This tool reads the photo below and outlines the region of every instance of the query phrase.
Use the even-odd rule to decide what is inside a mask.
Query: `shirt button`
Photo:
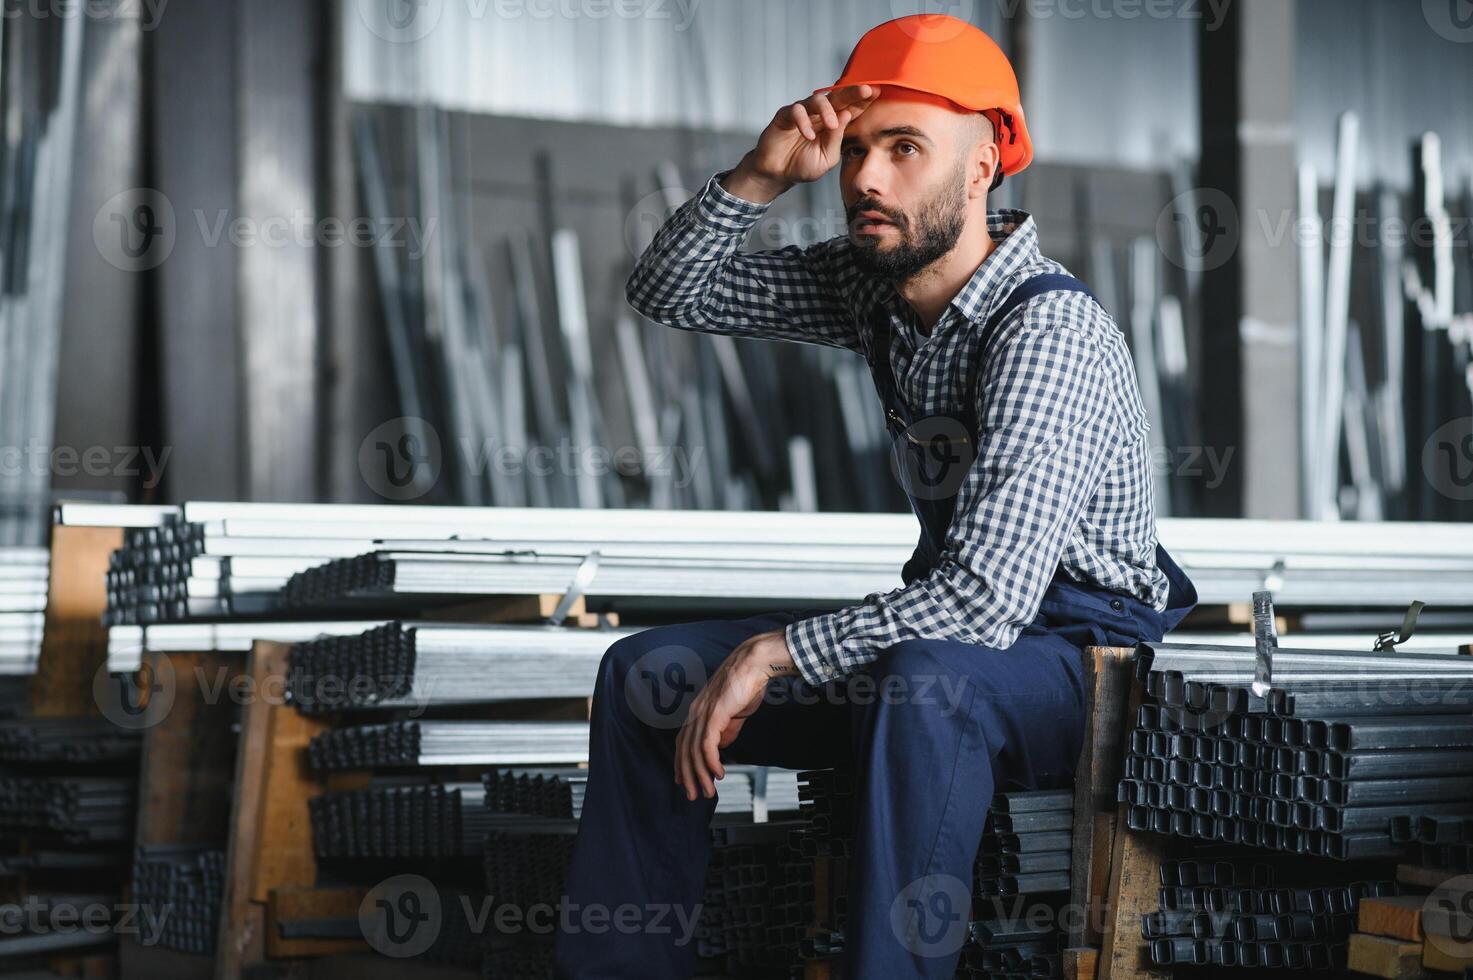
[[[1124,604],[1123,600],[1117,598],[1110,600],[1109,604],[1112,609],[1118,612],[1124,610]]]

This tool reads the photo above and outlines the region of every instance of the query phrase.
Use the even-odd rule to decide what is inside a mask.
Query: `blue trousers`
[[[1055,607],[1004,650],[938,640],[907,640],[886,650],[861,674],[816,690],[797,679],[780,680],[723,756],[730,761],[800,769],[846,767],[856,779],[857,837],[851,876],[846,958],[850,977],[952,977],[965,933],[974,861],[990,801],[996,791],[1058,788],[1068,784],[1080,749],[1084,722],[1081,642],[1104,642],[1107,633]],[[673,743],[683,711],[669,710],[682,699],[687,705],[702,680],[743,640],[802,618],[798,612],[654,628],[613,643],[603,660],[593,701],[589,782],[568,882],[563,931],[557,936],[556,973],[563,978],[686,978],[694,969],[695,941],[681,930],[701,901],[709,852],[708,827],[715,801],[688,801],[673,777]],[[580,910],[601,908],[597,923],[623,913],[630,928],[582,928]]]

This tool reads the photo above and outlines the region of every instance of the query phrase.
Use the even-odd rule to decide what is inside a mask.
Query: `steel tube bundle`
[[[974,889],[978,898],[989,899],[1019,895],[1067,892],[1070,886],[1070,857],[1073,808],[1073,791],[1062,790],[996,794],[990,807],[974,868]],[[1041,849],[1049,841],[1064,845],[1053,849]]]
[[[25,547],[0,548],[0,675],[28,675],[34,673],[40,652],[49,583],[49,553],[46,549]]]
[[[795,569],[780,600],[827,599],[848,601],[893,587],[915,539],[915,521],[904,515],[582,509],[259,504],[191,502],[174,509],[149,508],[134,516],[119,508],[89,511],[84,505],[66,505],[58,519],[86,525],[108,520],[130,527],[110,573],[109,623],[134,623],[266,614],[277,607],[276,584],[325,562],[396,550],[458,552],[509,550],[581,559],[598,548],[633,578],[640,565],[683,560],[713,564],[708,574],[733,576],[764,599],[760,577],[719,570],[723,561],[832,562],[844,566],[843,581],[819,591]],[[1163,519],[1159,535],[1193,579],[1204,603],[1233,602],[1272,581],[1279,605],[1402,607],[1415,598],[1451,606],[1468,606],[1473,587],[1473,542],[1467,528],[1450,524],[1384,524],[1360,528],[1352,539],[1336,523]],[[421,596],[436,583],[426,568],[418,585]],[[568,581],[559,575],[548,591],[562,591]],[[477,589],[502,584],[490,578]]]
[[[484,805],[484,788],[477,782],[394,784],[384,782],[362,790],[327,792],[308,799],[315,854],[321,859],[402,858],[454,858],[479,854],[494,820]]]
[[[355,726],[327,730],[312,738],[307,748],[310,765],[319,771],[390,766],[415,767],[475,765],[500,766],[547,763],[586,764],[589,726],[586,722],[452,721],[406,721],[387,724]]]
[[[1214,862],[1170,861],[1161,864],[1158,909],[1142,918],[1142,931],[1152,963],[1158,966],[1194,966],[1228,968],[1262,968],[1320,972],[1344,969],[1349,935],[1354,930],[1358,905],[1363,898],[1395,894],[1393,881],[1365,881],[1339,885],[1275,887],[1272,867],[1240,859]]]
[[[294,646],[288,676],[288,696],[305,714],[353,709],[486,702],[525,698],[591,697],[599,665],[609,645],[634,631],[577,629],[546,626],[510,626],[393,622],[354,635],[328,636]]]
[[[7,762],[55,762],[74,763],[131,760],[136,759],[140,750],[141,733],[119,728],[109,721],[99,718],[47,717],[30,717],[21,719],[0,720],[0,760]]]
[[[587,769],[561,767],[534,769],[496,769],[482,775],[486,806],[494,812],[555,819],[580,819],[588,775]],[[767,813],[796,813],[799,808],[798,774],[793,771],[768,767],[734,765],[726,767],[726,778],[718,782],[717,814],[743,814],[764,820]]]
[[[283,593],[287,608],[306,611],[357,608],[366,605],[375,609],[417,609],[465,602],[469,598],[508,595],[531,595],[567,592],[576,582],[588,556],[580,554],[472,554],[437,552],[377,551],[371,554],[336,560],[291,577]],[[744,600],[803,603],[856,601],[872,591],[893,588],[896,571],[892,563],[868,565],[830,560],[619,558],[600,558],[581,591],[591,599],[698,599],[729,602]]]
[[[12,835],[53,835],[69,843],[110,843],[132,840],[138,783],[132,777],[28,776],[0,775],[0,832]]]
[[[154,937],[161,946],[191,953],[213,955],[224,896],[225,852],[219,848],[191,845],[142,845],[136,849],[132,878],[134,903],[151,910],[162,926],[161,935]]]
[[[1143,705],[1129,739],[1119,797],[1128,806],[1127,821],[1132,828],[1344,859],[1396,856],[1402,845],[1392,837],[1395,822],[1419,814],[1459,813],[1473,807],[1473,777],[1467,776],[1473,718],[1432,716],[1424,731],[1421,715],[1333,721],[1251,716],[1227,716],[1207,731],[1192,729],[1204,719],[1157,705]]]

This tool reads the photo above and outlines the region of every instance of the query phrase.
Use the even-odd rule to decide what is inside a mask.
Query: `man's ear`
[[[995,142],[989,142],[976,147],[973,159],[973,176],[968,185],[969,197],[977,197],[998,187],[1004,178],[1000,163],[1000,150]],[[991,178],[987,176],[990,166]]]

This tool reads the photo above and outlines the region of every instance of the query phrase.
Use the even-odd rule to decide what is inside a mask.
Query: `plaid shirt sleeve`
[[[832,614],[801,620],[786,627],[786,641],[801,675],[815,685],[852,673],[894,644],[909,639],[943,638],[998,648],[1008,648],[1034,616],[1083,509],[1100,486],[1111,458],[1131,431],[1143,439],[1145,423],[1128,411],[1117,390],[1120,359],[1118,330],[1090,330],[1091,320],[1102,315],[1087,297],[1054,294],[1025,304],[999,332],[997,349],[978,369],[978,453],[962,484],[937,568],[927,577]]]
[[[671,327],[694,331],[806,342],[856,350],[860,349],[855,321],[843,298],[852,287],[853,267],[843,254],[849,243],[840,237],[806,247],[790,246],[774,250],[738,253],[740,245],[769,207],[733,195],[718,183],[728,170],[711,176],[704,188],[666,221],[639,259],[625,286],[629,304],[650,320]]]

